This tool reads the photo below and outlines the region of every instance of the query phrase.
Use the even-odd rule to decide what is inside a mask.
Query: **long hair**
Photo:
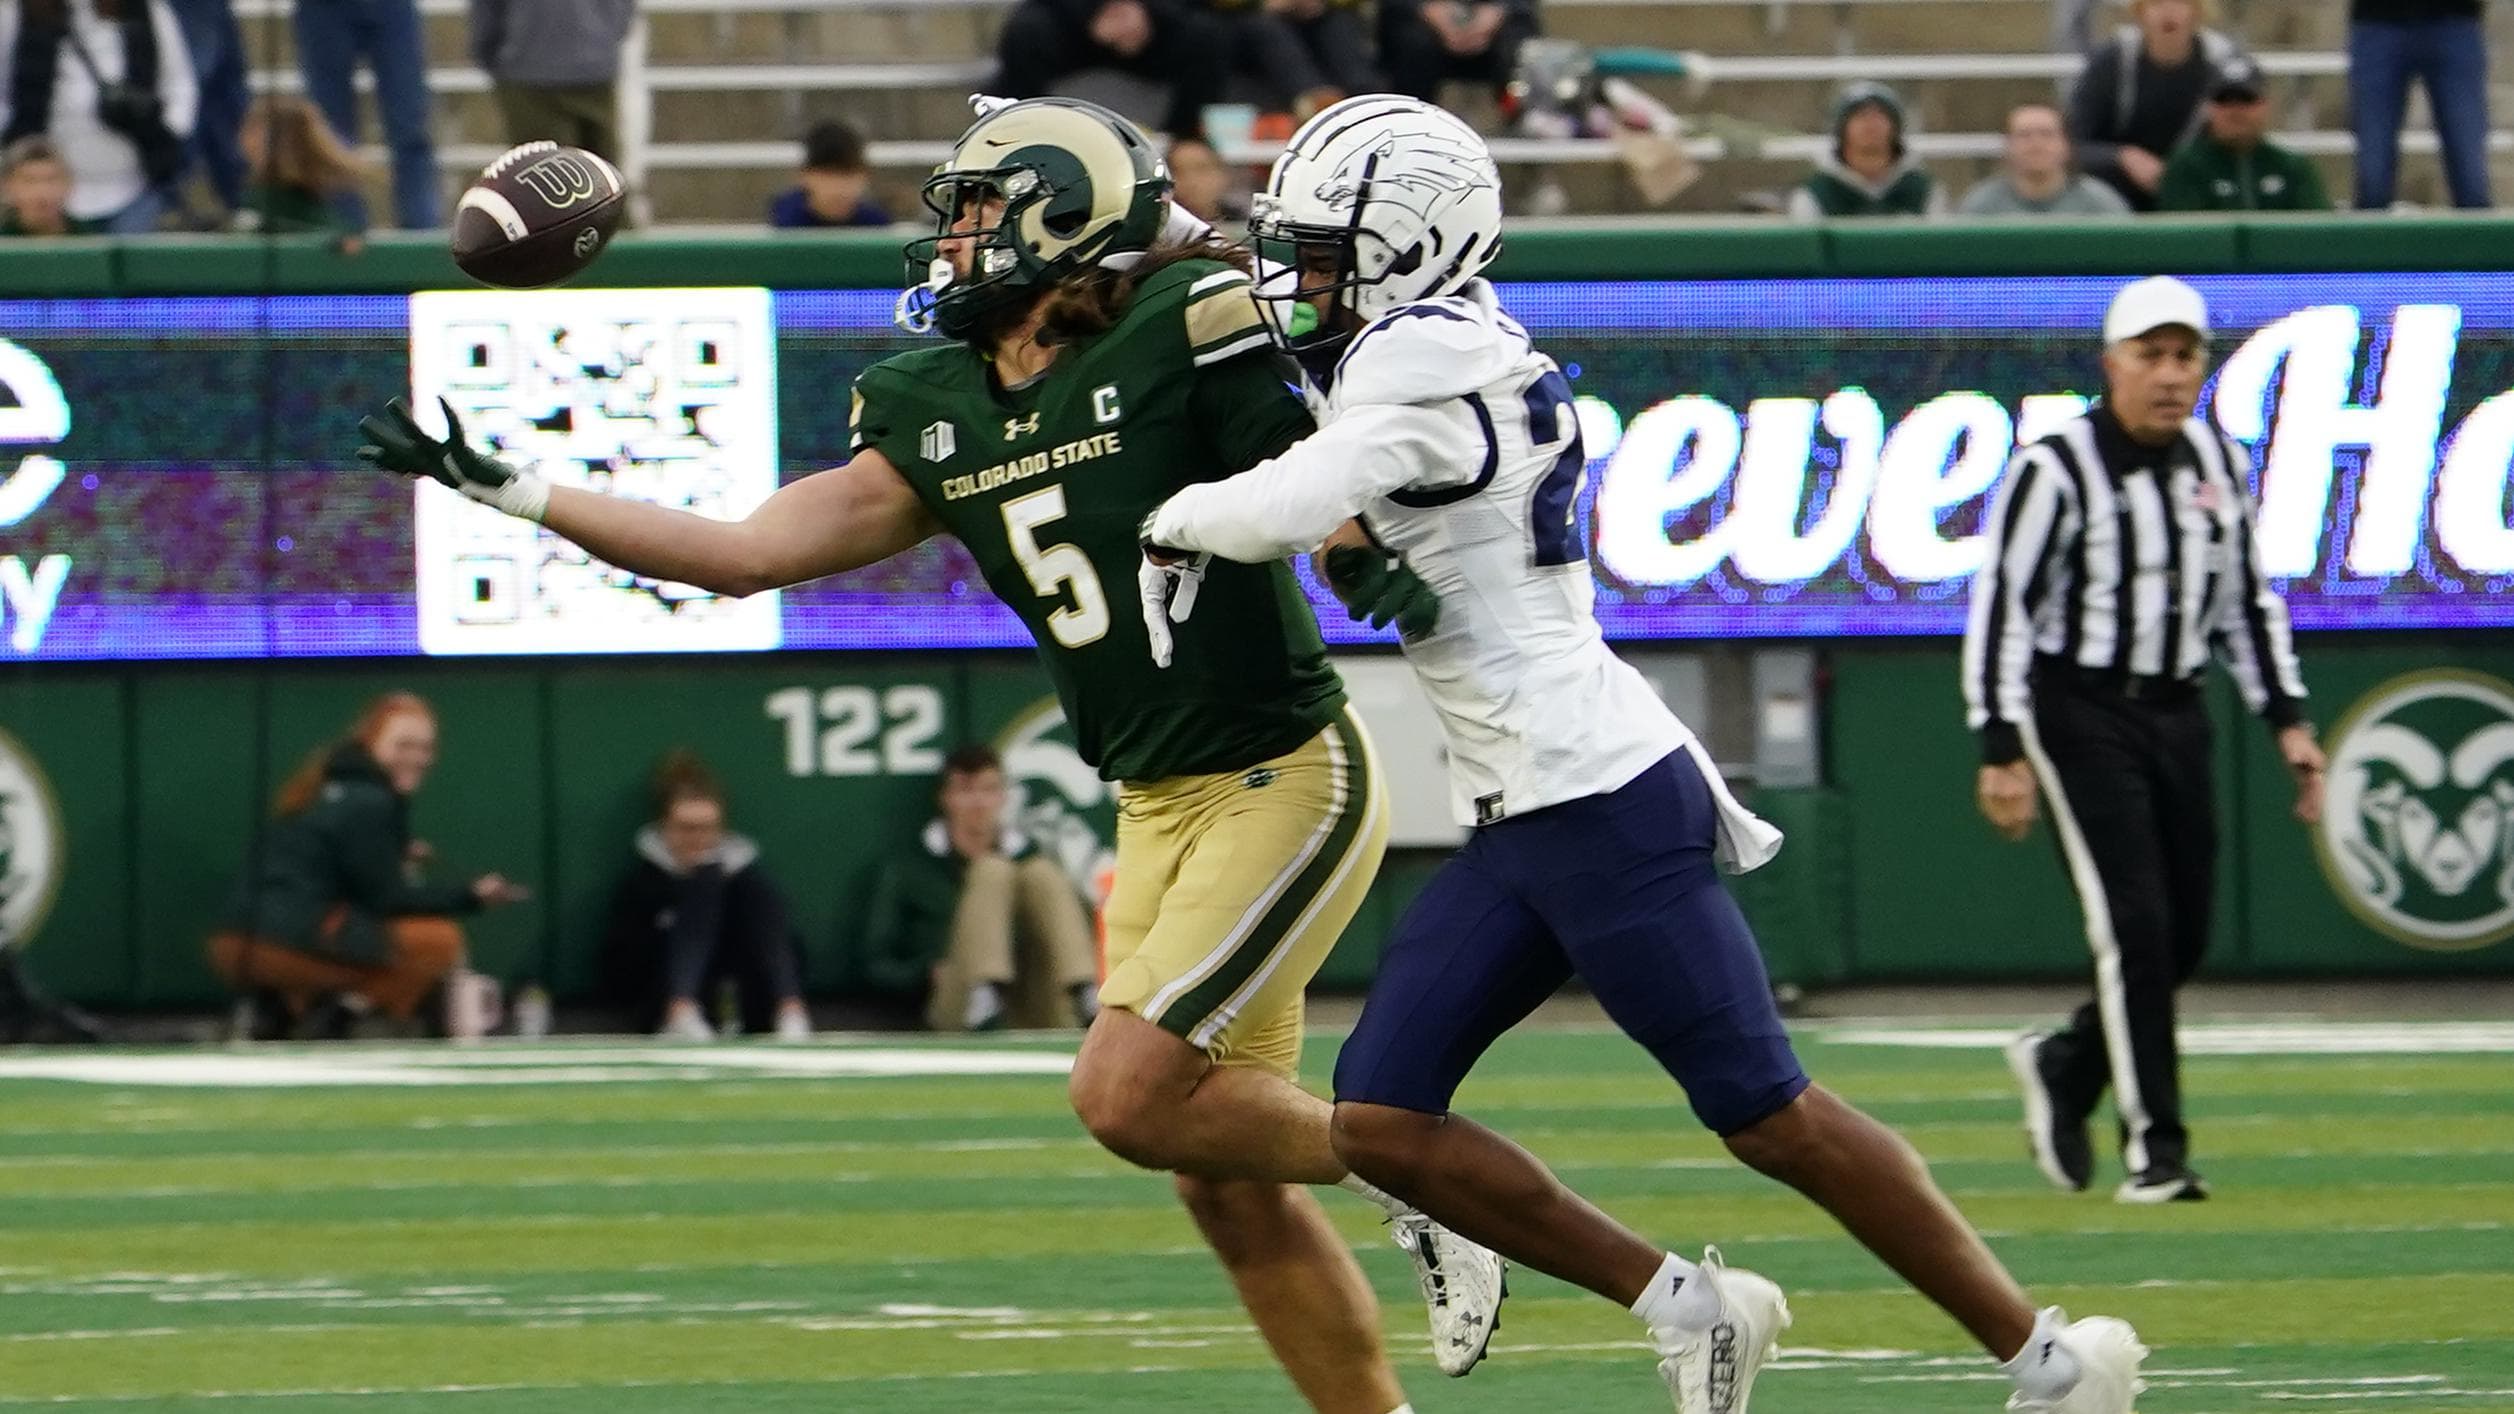
[[[253,178],[266,185],[318,193],[334,192],[355,186],[365,176],[365,165],[339,137],[316,106],[302,96],[274,94],[255,99],[242,127],[242,147],[250,155]]]
[[[428,701],[413,693],[398,691],[383,694],[368,702],[343,736],[315,747],[281,785],[274,798],[273,815],[282,818],[298,815],[312,806],[319,797],[331,760],[345,747],[353,744],[370,753],[393,717],[414,713],[434,723],[437,717]]]
[[[1156,243],[1132,268],[1122,271],[1099,269],[1047,289],[1037,306],[1040,320],[1037,341],[1042,347],[1074,343],[1105,333],[1119,321],[1136,292],[1156,273],[1182,260],[1199,259],[1221,262],[1246,273],[1253,273],[1254,261],[1248,249],[1208,233],[1192,241]]]

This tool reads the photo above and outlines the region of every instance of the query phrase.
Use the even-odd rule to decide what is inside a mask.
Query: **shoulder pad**
[[[1252,278],[1235,268],[1213,262],[1189,261],[1159,273],[1156,279],[1186,267],[1180,281],[1185,336],[1192,362],[1200,368],[1274,345],[1272,329],[1257,305]]]
[[[1348,405],[1376,403],[1419,404],[1465,395],[1501,378],[1532,349],[1524,334],[1495,320],[1468,299],[1448,298],[1411,303],[1380,317],[1361,332],[1339,362],[1332,390],[1338,402]]]

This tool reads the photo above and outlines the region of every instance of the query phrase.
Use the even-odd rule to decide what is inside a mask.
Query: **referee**
[[[2169,276],[2130,283],[2112,301],[2103,323],[2105,396],[2082,415],[2017,453],[1990,508],[1986,564],[1974,579],[1962,662],[1969,721],[1983,747],[1976,802],[1996,831],[2023,840],[2045,797],[2095,963],[2095,997],[2057,1031],[2024,1034],[2007,1051],[2025,1097],[2026,1124],[2037,1164],[2057,1186],[2082,1192],[2094,1177],[2087,1121],[2108,1084],[2121,1122],[2126,1178],[2114,1196],[2133,1204],[2204,1199],[2208,1191],[2191,1165],[2179,1089],[2174,993],[2199,965],[2209,937],[2218,845],[2208,719],[2199,684],[2212,650],[2225,661],[2248,706],[2267,722],[2296,785],[2295,817],[2309,823],[2320,815],[2324,758],[2301,711],[2304,694],[2284,603],[2264,577],[2252,525],[2244,450],[2192,415],[2207,372],[2208,313],[2197,290]]]

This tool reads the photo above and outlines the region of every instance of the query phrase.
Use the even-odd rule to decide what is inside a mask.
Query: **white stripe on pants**
[[[2095,963],[2096,994],[2117,1109],[2128,1133],[2124,1163],[2134,1177],[2148,1169],[2147,1137],[2151,1121],[2140,1086],[2131,1041],[2120,953],[2104,881],[2069,803],[2056,768],[2044,750],[2031,715],[2017,722],[2022,746],[2046,797],[2071,880],[2081,900],[2088,944]]]

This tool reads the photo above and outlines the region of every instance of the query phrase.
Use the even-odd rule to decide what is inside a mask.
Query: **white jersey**
[[[1158,544],[1256,562],[1311,550],[1356,513],[1425,580],[1441,602],[1437,630],[1402,646],[1444,728],[1454,813],[1461,824],[1480,825],[1619,788],[1674,751],[1690,749],[1722,802],[1723,851],[1734,867],[1754,867],[1777,847],[1778,833],[1734,804],[1691,733],[1639,673],[1609,650],[1594,614],[1595,589],[1575,515],[1585,460],[1568,382],[1479,279],[1455,296],[1403,305],[1357,333],[1318,407],[1319,432],[1240,476],[1183,489],[1154,516],[1148,534]]]

